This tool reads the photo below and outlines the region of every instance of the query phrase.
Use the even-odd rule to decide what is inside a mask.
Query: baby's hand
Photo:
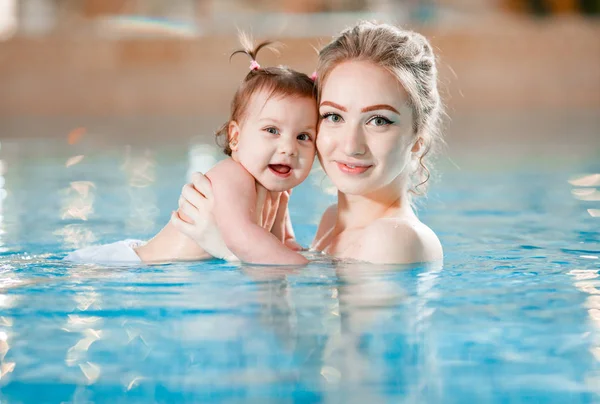
[[[303,251],[304,249],[300,244],[296,242],[295,238],[290,238],[286,239],[284,244],[290,249],[294,251]]]
[[[279,208],[273,228],[272,233],[281,240],[286,247],[294,251],[303,251],[304,249],[301,245],[296,242],[295,237],[290,218],[288,205],[291,194],[291,190],[282,192],[279,202]]]

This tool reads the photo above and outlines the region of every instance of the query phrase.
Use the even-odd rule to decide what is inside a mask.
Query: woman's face
[[[396,78],[386,70],[369,62],[361,61],[349,61],[336,66],[325,81],[322,91],[319,112],[321,119],[317,141],[318,156],[325,171],[339,191],[352,195],[365,195],[389,188],[398,191],[405,183],[411,160],[412,150],[416,140],[413,131],[413,116],[407,93]]]

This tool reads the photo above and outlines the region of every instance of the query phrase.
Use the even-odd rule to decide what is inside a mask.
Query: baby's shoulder
[[[206,177],[214,184],[216,182],[218,183],[226,181],[229,183],[235,183],[238,185],[242,185],[246,184],[253,187],[255,181],[251,174],[240,164],[231,158],[227,158],[220,161],[215,165],[206,173]]]
[[[441,244],[435,233],[427,226],[416,218],[403,218],[394,217],[378,219],[365,228],[360,250],[361,260],[380,263],[404,263],[427,262],[441,260],[443,256]]]
[[[243,172],[250,175],[244,168],[241,164],[237,162],[230,157],[228,157],[216,163],[207,173],[207,175],[212,174],[224,172],[231,173],[239,173]]]

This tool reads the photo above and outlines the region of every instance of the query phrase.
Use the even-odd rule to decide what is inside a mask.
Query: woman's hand
[[[171,222],[175,228],[194,240],[208,253],[217,258],[229,260],[236,260],[236,258],[225,245],[215,221],[212,213],[214,201],[214,196],[212,190],[212,186],[209,179],[201,173],[194,173],[192,176],[192,183],[187,184],[183,187],[179,202],[179,207],[178,211],[174,212],[171,217]]]

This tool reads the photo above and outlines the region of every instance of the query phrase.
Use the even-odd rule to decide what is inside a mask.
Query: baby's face
[[[253,96],[243,119],[239,126],[234,124],[230,127],[230,141],[236,139],[238,144],[233,148],[232,157],[242,165],[262,186],[271,191],[286,191],[298,185],[309,175],[314,160],[316,147],[317,108],[315,100],[308,97],[286,96],[274,95],[270,97],[268,91],[260,91]]]

